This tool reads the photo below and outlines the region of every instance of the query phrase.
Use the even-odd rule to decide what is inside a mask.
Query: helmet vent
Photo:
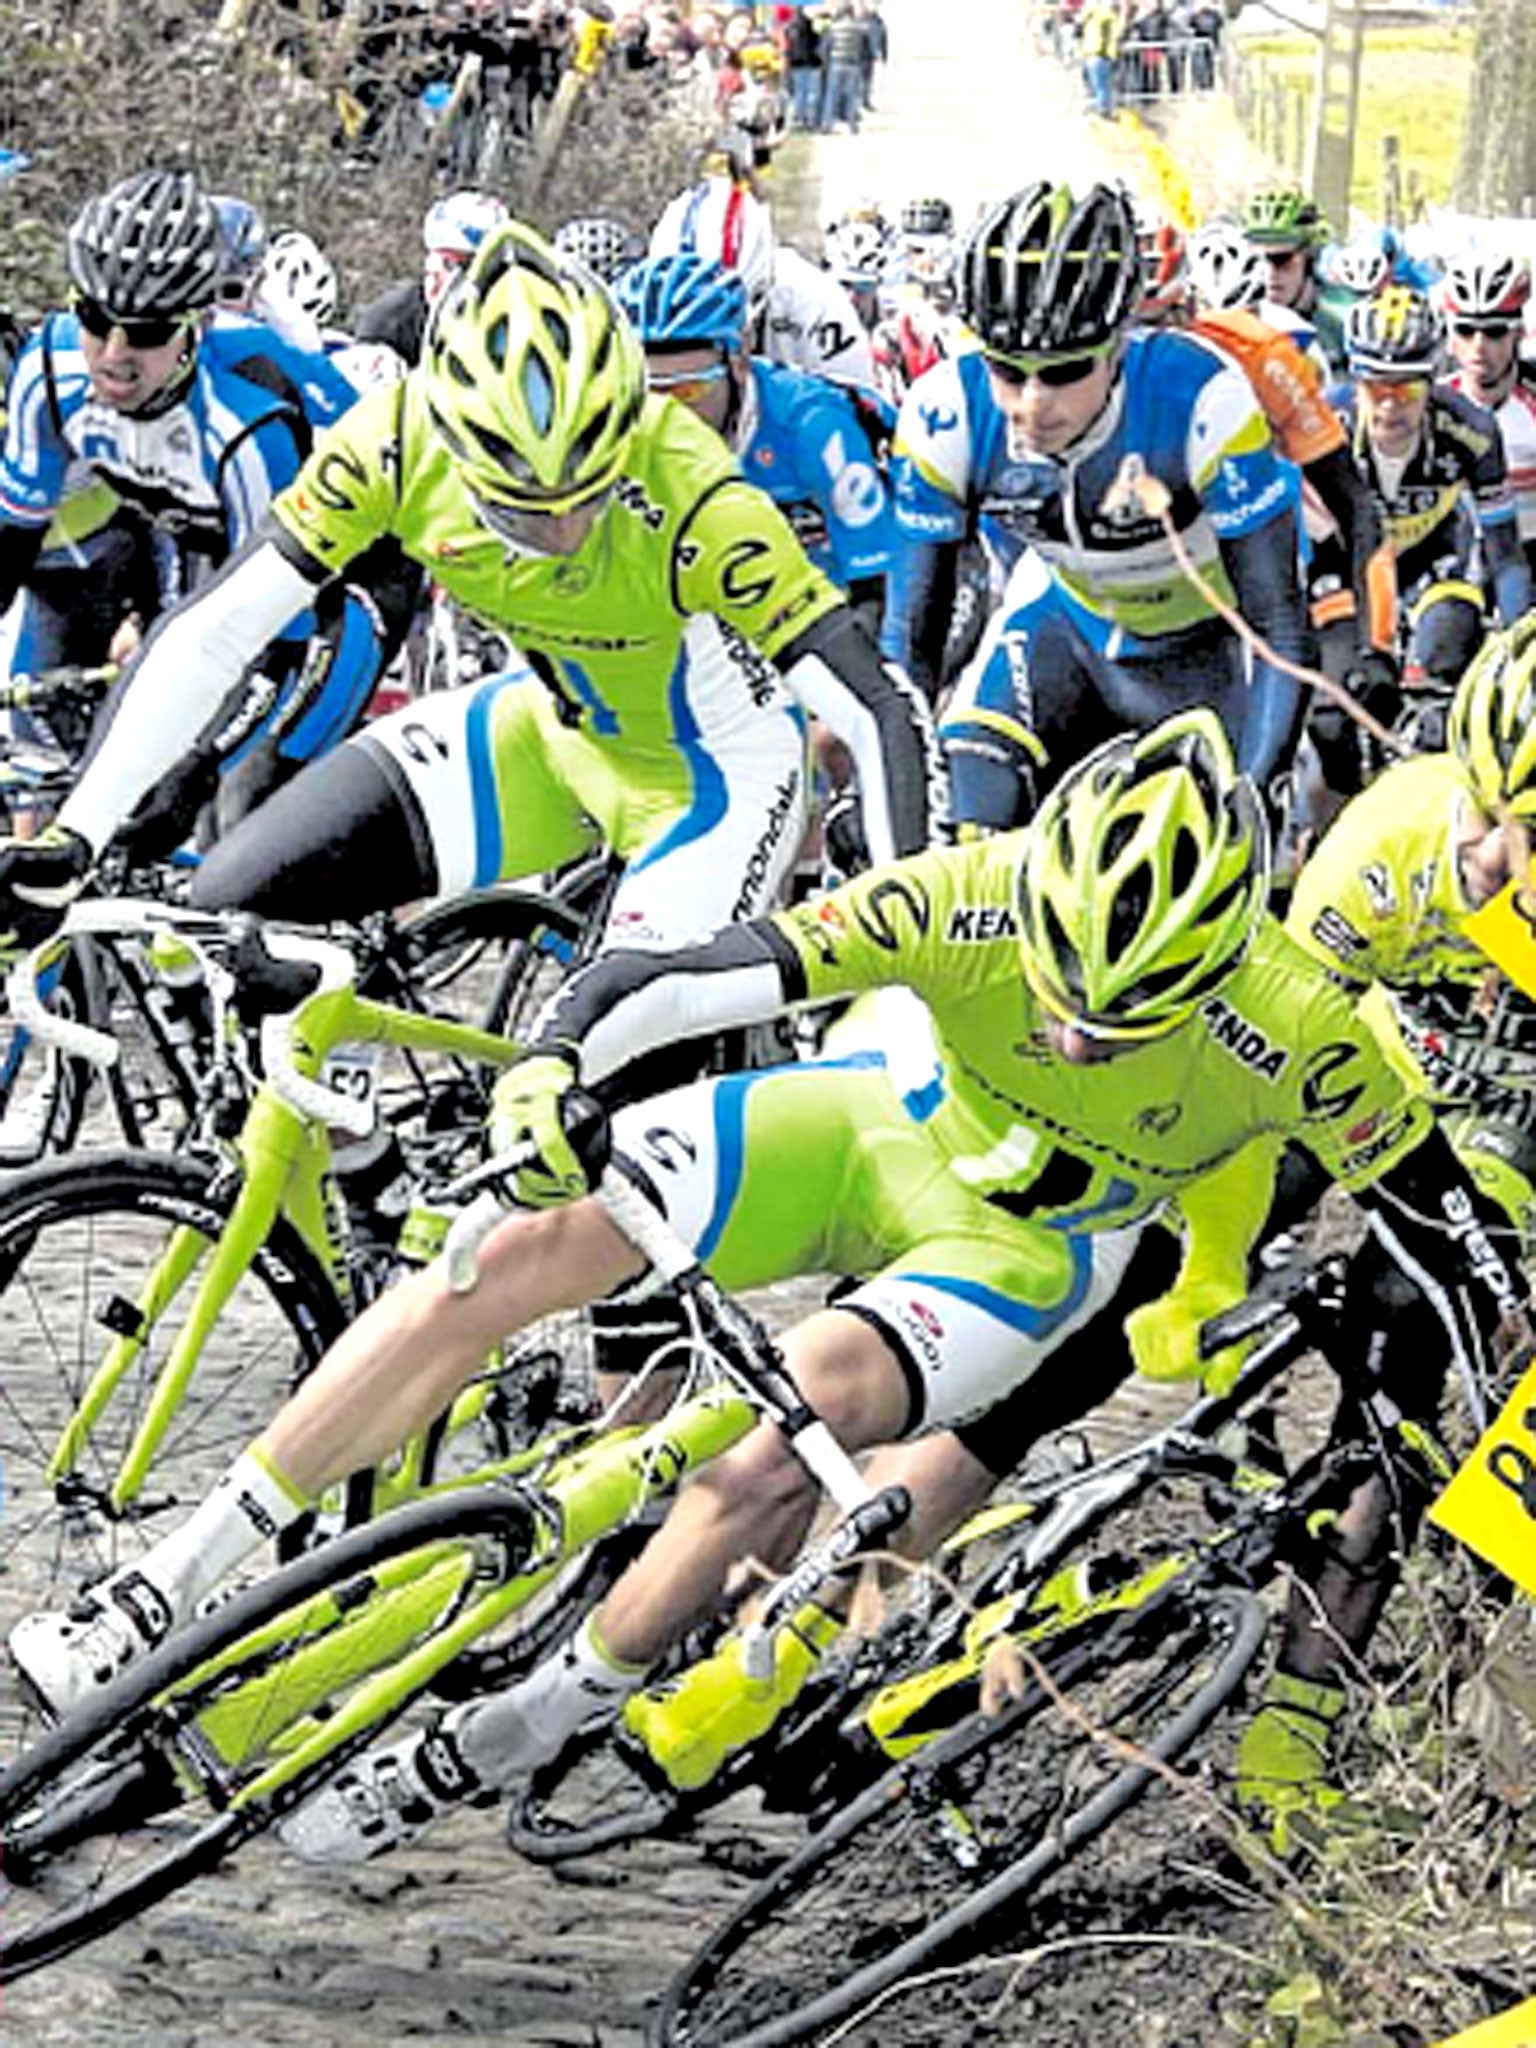
[[[507,366],[509,331],[507,320],[503,317],[494,321],[487,330],[485,342],[487,356],[498,371],[504,372]]]
[[[546,306],[541,309],[543,321],[553,343],[562,358],[568,361],[572,354],[572,333],[569,325],[562,315],[553,308]]]
[[[1181,897],[1190,889],[1198,872],[1200,861],[1199,846],[1193,834],[1185,827],[1179,827],[1174,841],[1169,864],[1171,890],[1176,897]]]
[[[1121,815],[1113,820],[1106,834],[1101,848],[1099,862],[1101,872],[1106,872],[1112,867],[1135,836],[1141,821],[1137,815]]]
[[[1117,891],[1111,909],[1105,945],[1106,958],[1112,963],[1116,963],[1141,935],[1150,909],[1154,885],[1151,867],[1144,859],[1136,865]]]
[[[1074,1001],[1081,1002],[1085,986],[1080,955],[1062,924],[1054,907],[1048,899],[1042,905],[1043,916],[1048,929],[1046,946],[1062,992]]]
[[[554,387],[547,368],[537,354],[530,352],[524,359],[522,374],[523,397],[532,423],[539,434],[546,435],[550,432],[554,415]]]

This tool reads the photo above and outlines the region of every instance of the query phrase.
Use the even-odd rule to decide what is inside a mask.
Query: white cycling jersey
[[[773,282],[768,293],[764,318],[763,351],[769,360],[873,391],[877,388],[877,374],[869,337],[846,290],[831,275],[782,243],[775,252]]]
[[[1536,389],[1518,376],[1509,395],[1494,411],[1504,445],[1507,472],[1517,505],[1519,531],[1522,542],[1536,542]],[[1469,387],[1464,373],[1457,371],[1444,380],[1449,387],[1476,401],[1476,395]]]

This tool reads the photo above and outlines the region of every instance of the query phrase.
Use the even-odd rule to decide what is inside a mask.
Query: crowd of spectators
[[[1144,100],[1215,88],[1218,56],[1227,15],[1218,0],[1037,0],[1036,25],[1041,41],[1066,63],[1081,63],[1096,111],[1109,118],[1122,100]]]

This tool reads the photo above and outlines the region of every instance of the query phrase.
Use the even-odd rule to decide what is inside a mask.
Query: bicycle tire
[[[649,2037],[660,2048],[774,2048],[808,2039],[921,1968],[971,1949],[1147,1791],[1157,1776],[1147,1763],[1105,1764],[1099,1743],[1054,1709],[1047,1691],[1032,1682],[1022,1700],[993,1720],[975,1714],[927,1749],[897,1765],[766,1878],[711,1936],[669,1986]],[[1058,1646],[1049,1661],[1053,1676],[1099,1728],[1107,1726],[1165,1765],[1184,1754],[1241,1684],[1263,1641],[1268,1619],[1251,1594],[1171,1589],[1138,1612],[1117,1615]]]
[[[370,1618],[378,1640],[372,1669],[389,1669],[403,1648],[453,1626],[469,1588],[511,1575],[529,1552],[536,1524],[532,1509],[510,1489],[484,1487],[411,1505],[306,1554],[186,1628],[89,1700],[0,1776],[0,1861],[10,1882],[0,1954],[0,1983],[10,1983],[66,1956],[191,1882],[303,1800],[413,1704],[410,1694],[381,1693],[375,1709],[356,1715],[349,1731],[267,1790],[261,1784],[292,1739],[294,1699],[283,1700],[284,1680],[302,1692],[316,1730],[339,1697],[297,1667],[331,1636],[346,1634],[349,1672],[361,1673]],[[251,1747],[237,1756],[230,1725],[214,1725],[221,1707],[241,1712],[242,1686],[258,1704],[243,1708],[259,1731],[261,1700],[279,1703],[265,1742],[245,1730]],[[433,1593],[413,1606],[399,1596],[415,1564],[413,1586]],[[34,1888],[42,1889],[35,1917],[26,1910]],[[381,1591],[377,1575],[392,1571],[396,1582]]]
[[[122,1152],[38,1165],[0,1187],[0,1310],[7,1332],[7,1368],[0,1380],[0,1450],[7,1498],[0,1524],[0,1633],[22,1612],[51,1603],[136,1555],[210,1485],[345,1326],[346,1312],[317,1260],[289,1224],[278,1222],[202,1347],[197,1366],[137,1500],[119,1512],[106,1501],[111,1481],[143,1411],[147,1390],[184,1318],[189,1286],[150,1324],[138,1308],[146,1277],[179,1228],[213,1238],[228,1216],[235,1188],[210,1163],[167,1154]],[[141,1330],[143,1347],[72,1460],[50,1476],[49,1463],[86,1382],[115,1335]],[[0,1705],[0,1733],[11,1718],[9,1704]]]

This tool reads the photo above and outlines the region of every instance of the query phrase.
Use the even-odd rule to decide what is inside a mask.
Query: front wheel
[[[6,1885],[0,1983],[9,1983],[69,1954],[193,1881],[299,1803],[405,1710],[452,1654],[476,1596],[512,1575],[527,1556],[536,1532],[529,1509],[507,1490],[483,1488],[409,1507],[304,1556],[183,1630],[65,1719],[0,1776],[0,1872]]]
[[[116,1505],[112,1497],[125,1453],[145,1415],[153,1388],[186,1321],[197,1279],[228,1217],[235,1186],[208,1163],[164,1155],[126,1152],[40,1165],[0,1188],[0,1434],[5,1496],[0,1525],[0,1635],[23,1613],[72,1598],[82,1585],[130,1561],[183,1517],[263,1425],[345,1325],[344,1310],[317,1261],[286,1224],[276,1226],[197,1349],[193,1373],[175,1404],[144,1481]],[[121,1373],[93,1421],[64,1444],[98,1369],[110,1361]],[[8,1698],[0,1709],[6,1746],[27,1737]]]
[[[651,2038],[671,2048],[769,2048],[808,2039],[914,1972],[976,1948],[1048,1878],[1147,1791],[1157,1771],[1183,1754],[1237,1690],[1262,1643],[1267,1621],[1256,1600],[1242,1594],[1184,1597],[1174,1590],[1137,1611],[1090,1625],[1057,1646],[1049,1661],[1050,1684],[1031,1681],[1022,1699],[994,1718],[974,1714],[940,1741],[894,1767],[773,1873],[713,1935],[669,1988]]]

